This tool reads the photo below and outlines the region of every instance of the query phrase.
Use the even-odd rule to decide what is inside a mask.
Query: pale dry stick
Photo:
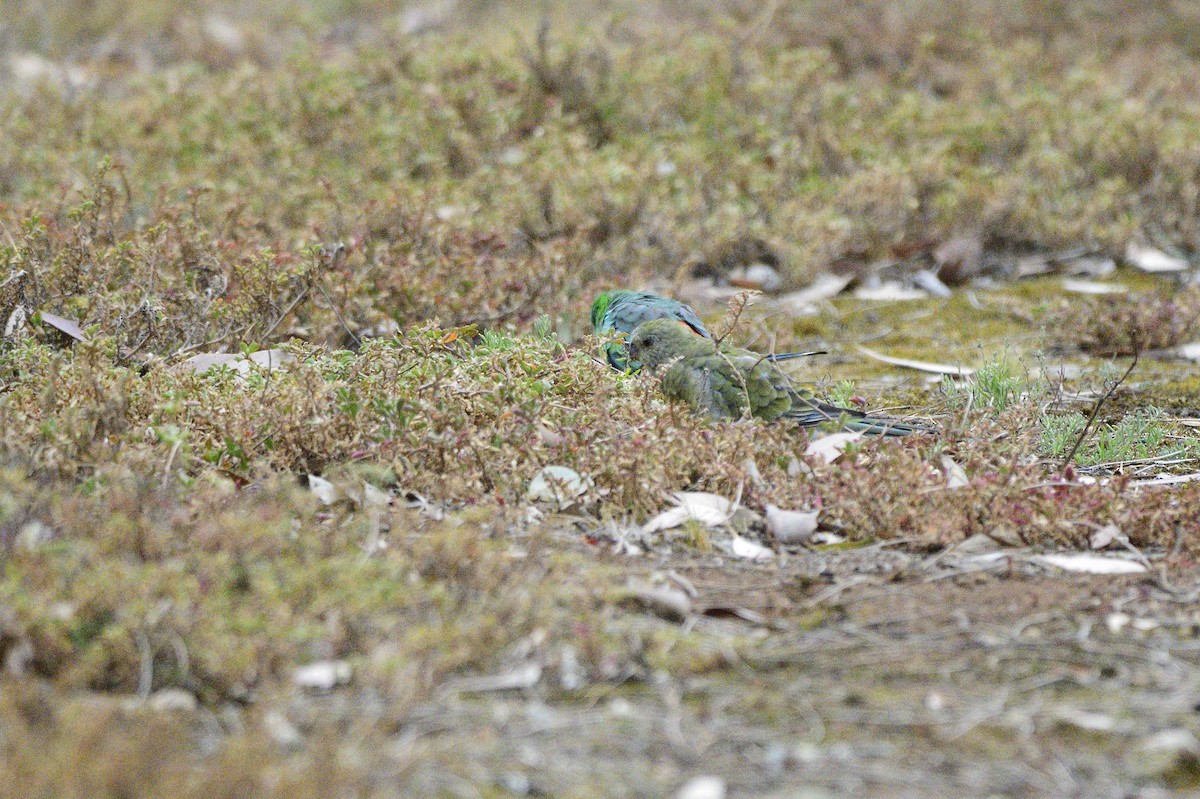
[[[0,230],[2,230],[10,245],[15,249],[17,249],[17,245],[7,226],[0,220]]]
[[[24,278],[27,274],[26,270],[23,269],[19,270],[1,283],[0,284],[0,289],[2,289],[9,285],[9,284]]]
[[[762,31],[770,26],[775,16],[783,4],[782,0],[771,0],[754,21],[745,30],[740,38],[743,47],[754,42]]]
[[[174,352],[169,357],[174,358],[200,348],[216,344],[235,334],[240,335],[245,333],[253,327],[253,323],[249,323],[238,330],[230,330],[218,337],[210,340],[204,340],[193,344],[182,346]]]
[[[1022,490],[1027,491],[1043,488],[1078,487],[1082,488],[1091,487],[1099,483],[1089,483],[1074,481],[1069,482],[1063,481],[1044,481],[1023,487]]]
[[[160,483],[161,487],[165,489],[168,484],[170,476],[170,471],[174,460],[182,444],[182,439],[177,439],[173,445],[168,458],[164,467]]]
[[[922,582],[930,583],[952,578],[983,572],[994,571],[1005,568],[1012,569],[1014,558],[1006,554],[1005,556],[975,568],[957,568],[926,577]]]
[[[1080,467],[1080,471],[1086,472],[1099,471],[1110,471],[1135,466],[1168,466],[1191,462],[1197,460],[1193,458],[1176,458],[1175,456],[1183,454],[1186,450],[1180,449],[1158,456],[1120,461],[1111,461],[1092,465],[1084,467]]]
[[[170,642],[175,654],[177,668],[182,678],[185,679],[190,675],[190,657],[184,641],[177,633],[171,633],[170,638]]]
[[[801,606],[805,609],[810,609],[830,600],[849,589],[856,586],[866,584],[878,584],[882,582],[881,578],[875,576],[855,575],[844,581],[835,584],[827,588],[808,600]]]
[[[973,392],[968,392],[967,401],[964,408],[960,423],[960,433],[967,431],[968,416],[973,406],[975,395]]]
[[[139,629],[136,634],[136,642],[139,653],[139,659],[140,663],[138,683],[138,695],[144,701],[149,698],[153,685],[153,653],[148,638],[143,630]]]

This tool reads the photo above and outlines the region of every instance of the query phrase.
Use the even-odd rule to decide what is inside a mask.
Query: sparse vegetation
[[[1155,460],[1192,462],[1200,453],[1195,436],[1172,434],[1169,422],[1158,409],[1149,408],[1133,411],[1114,423],[1100,426],[1087,440],[1087,444],[1076,454],[1076,461],[1083,466],[1111,465],[1119,467],[1129,464]],[[1062,458],[1067,454],[1082,431],[1086,420],[1082,414],[1073,413],[1060,415],[1050,414],[1041,418],[1041,448],[1049,458]]]
[[[990,409],[997,413],[1022,400],[1027,390],[1026,380],[1006,359],[990,360],[980,366],[975,374],[960,383],[949,377],[944,377],[941,384],[943,394],[957,407],[967,406],[971,408]]]
[[[1130,241],[1194,263],[1200,244],[1196,199],[1200,21],[1183,8],[1044,4],[610,3],[529,3],[137,4],[106,0],[85,5],[10,3],[0,30],[0,590],[0,797],[675,795],[690,776],[720,773],[733,796],[790,795],[800,785],[848,795],[1134,795],[1143,786],[1192,784],[1194,751],[1152,774],[1130,743],[1197,724],[1176,691],[1197,674],[1191,645],[1200,483],[1183,481],[1196,465],[1197,366],[1167,357],[1196,336],[1200,294],[1172,276],[1137,273],[1122,265]],[[686,296],[721,336],[774,351],[829,350],[781,367],[838,404],[933,420],[939,435],[856,442],[832,463],[811,453],[805,431],[748,420],[716,424],[662,403],[652,375],[621,375],[597,358],[586,309],[600,288],[652,286]],[[724,281],[754,263],[775,269],[786,293],[827,272],[902,283],[921,271],[972,285],[910,301],[837,296],[800,309],[770,293],[723,315]],[[1155,569],[1133,578],[1044,580],[1018,548],[1095,547],[1097,529]],[[640,526],[683,490],[736,498],[738,542],[774,552],[768,563],[739,556],[728,531],[689,520],[666,536]],[[1115,259],[1128,294],[1081,298],[1043,274],[1081,259]],[[778,511],[819,511],[821,532],[845,538],[831,550],[786,543],[773,519]],[[974,377],[942,381],[859,356],[855,343],[899,357],[976,366]],[[566,502],[534,502],[529,483],[548,465],[578,477]],[[1065,466],[1089,413],[1136,353],[1139,363]],[[1004,560],[970,562],[955,546],[984,539],[1009,548]],[[965,240],[978,262],[946,270],[940,244]],[[1132,478],[1174,474],[1179,485],[1145,488]]]
[[[1095,301],[1065,304],[1055,320],[1055,326],[1068,332],[1069,339],[1083,349],[1101,356],[1127,356],[1135,353],[1167,349],[1191,341],[1200,330],[1200,293],[1195,288],[1168,294],[1154,294],[1147,296],[1106,297]]]

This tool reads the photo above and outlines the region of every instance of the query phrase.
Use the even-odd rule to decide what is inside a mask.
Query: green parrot
[[[717,418],[740,418],[745,412],[769,422],[785,418],[806,427],[838,420],[844,429],[870,434],[894,436],[933,431],[925,426],[871,416],[816,400],[807,390],[793,388],[785,375],[763,355],[747,350],[723,345],[718,349],[714,342],[698,336],[684,324],[672,319],[655,319],[639,325],[630,339],[628,356],[652,370],[668,365],[660,380],[663,393],[669,400],[684,402]]]
[[[614,332],[622,334],[621,340],[611,342],[605,346],[605,354],[610,365],[619,370],[637,372],[642,365],[629,359],[625,342],[637,327],[645,322],[657,319],[666,319],[680,322],[696,337],[711,338],[701,319],[689,306],[675,300],[649,293],[624,290],[605,291],[596,297],[591,307],[590,318],[595,332],[599,335]],[[824,353],[818,351],[781,354],[770,356],[769,360],[778,361]]]

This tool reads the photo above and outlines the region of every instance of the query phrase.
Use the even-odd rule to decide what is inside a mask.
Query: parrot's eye
[[[643,339],[643,346],[649,347],[654,345],[654,337],[647,337]]]

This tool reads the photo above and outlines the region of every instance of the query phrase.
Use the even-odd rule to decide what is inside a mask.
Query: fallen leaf
[[[787,545],[802,543],[810,538],[817,529],[819,510],[805,511],[785,510],[769,503],[766,508],[767,527],[777,542]]]
[[[1160,474],[1152,478],[1132,481],[1131,485],[1139,487],[1148,487],[1178,485],[1184,484],[1200,480],[1200,473],[1190,473],[1183,475]]]
[[[743,267],[736,268],[726,277],[729,284],[740,288],[757,290],[770,293],[777,291],[782,287],[783,281],[777,270],[765,263],[753,263]]]
[[[1043,254],[1036,254],[1017,258],[1013,270],[1013,276],[1017,278],[1023,278],[1044,275],[1053,272],[1049,257]]]
[[[953,489],[961,488],[969,485],[970,481],[966,474],[964,469],[949,456],[943,455],[941,458],[941,464],[946,477],[946,489]]]
[[[632,597],[643,607],[657,615],[670,620],[681,622],[687,619],[691,614],[692,610],[690,598],[683,590],[671,586],[661,585],[652,585],[644,583],[631,583]]]
[[[679,287],[676,293],[680,300],[691,305],[700,305],[725,302],[746,290],[734,286],[724,285],[715,285],[709,276],[688,281]],[[658,287],[652,286],[647,290],[653,290]]]
[[[465,677],[453,681],[446,686],[444,693],[475,693],[533,688],[541,680],[542,666],[534,661],[499,674],[474,677]]]
[[[382,508],[390,505],[392,500],[391,495],[371,483],[364,481],[362,488],[362,505],[366,507]]]
[[[324,505],[330,505],[337,501],[338,497],[338,492],[333,483],[326,479],[319,476],[310,474],[308,478],[309,491]]]
[[[1116,268],[1115,260],[1109,257],[1093,256],[1080,256],[1075,258],[1064,259],[1060,262],[1062,271],[1069,274],[1085,276],[1095,278],[1108,276],[1114,272]]]
[[[744,607],[727,605],[710,605],[703,608],[702,615],[712,618],[735,618],[755,624],[762,625],[770,625],[770,620],[762,614]]]
[[[1084,294],[1099,295],[1122,293],[1128,293],[1128,287],[1119,284],[1105,283],[1094,281],[1068,278],[1064,278],[1061,285],[1065,291]]]
[[[1140,245],[1130,242],[1126,249],[1125,260],[1141,271],[1151,273],[1177,272],[1187,270],[1190,266],[1186,259],[1172,256],[1154,247]]]
[[[760,471],[754,458],[748,458],[745,463],[746,472],[754,486],[761,488],[766,486],[767,484]]]
[[[940,374],[963,377],[973,375],[976,370],[970,367],[957,366],[888,356],[860,345],[855,345],[860,352],[869,357],[884,363],[936,374]]]
[[[929,293],[921,289],[906,286],[897,281],[886,281],[876,286],[860,287],[853,292],[854,297],[861,300],[876,301],[910,301],[928,298]]]
[[[677,794],[675,799],[726,799],[726,782],[718,776],[695,776],[682,786]]]
[[[660,574],[665,578],[673,582],[691,598],[695,598],[700,594],[695,586],[690,580],[674,571],[668,571],[664,572],[655,572],[656,576]]]
[[[15,340],[22,332],[24,326],[28,318],[28,312],[24,306],[18,304],[10,314],[6,322],[3,335],[6,340]]]
[[[350,682],[352,671],[348,662],[340,661],[321,661],[297,668],[293,673],[293,683],[304,689],[320,692],[327,692],[338,686]]]
[[[935,296],[945,298],[951,297],[953,293],[951,289],[933,272],[929,270],[920,270],[913,275],[913,282],[915,286],[926,291]]]
[[[790,478],[810,478],[815,476],[813,469],[806,463],[797,458],[793,455],[789,461],[786,472]]]
[[[93,73],[88,69],[81,66],[62,64],[47,59],[35,53],[28,52],[9,55],[9,70],[17,85],[23,92],[27,92],[34,86],[44,83],[61,87],[69,87],[73,89],[83,89],[93,81]]]
[[[281,711],[273,709],[267,711],[262,717],[262,726],[270,737],[277,744],[286,748],[299,748],[303,743],[303,734],[287,718]]]
[[[572,506],[577,499],[588,491],[591,486],[591,481],[574,470],[563,466],[551,465],[543,468],[531,479],[526,495],[532,500],[547,502],[556,505],[560,510]]]
[[[1183,750],[1200,755],[1200,742],[1193,733],[1186,729],[1180,728],[1162,730],[1142,740],[1139,744],[1139,749],[1150,750]]]
[[[243,359],[243,356],[230,353],[200,353],[189,357],[177,365],[177,368],[187,369],[199,373],[206,372],[215,367],[227,365]]]
[[[38,314],[42,322],[63,333],[76,341],[86,342],[88,339],[81,327],[74,321],[52,313],[41,310]]]
[[[249,360],[256,365],[270,369],[280,368],[284,364],[292,362],[296,360],[295,356],[281,349],[268,349],[254,352],[249,356]],[[238,366],[239,371],[249,371],[248,366],[244,369]]]
[[[21,525],[12,542],[28,551],[35,551],[45,544],[53,540],[54,536],[53,530],[37,519],[33,519]]]
[[[559,683],[564,690],[571,691],[577,690],[584,685],[585,677],[574,648],[568,644],[563,644],[559,651]]]
[[[969,556],[988,555],[999,552],[1001,548],[1000,544],[993,538],[983,533],[976,533],[953,547],[952,552],[960,556]]]
[[[1082,710],[1074,707],[1060,707],[1054,713],[1055,720],[1060,723],[1090,732],[1114,732],[1128,726],[1119,722],[1116,718],[1108,714]]]
[[[1103,549],[1115,543],[1121,543],[1128,540],[1121,530],[1117,525],[1109,523],[1097,530],[1090,536],[1089,543],[1093,550],[1098,550]]]
[[[826,435],[811,441],[806,449],[806,456],[816,458],[826,463],[831,463],[840,457],[849,444],[862,438],[864,434],[857,432],[840,432]]]
[[[738,535],[733,535],[731,543],[731,551],[735,556],[755,561],[765,561],[773,558],[775,554],[772,550],[756,542]]]
[[[678,492],[673,496],[676,506],[655,516],[642,527],[643,534],[652,533],[677,528],[692,519],[706,526],[715,527],[727,523],[732,517],[737,507],[732,501],[718,495],[702,492]]]
[[[1025,542],[1013,527],[1004,525],[999,525],[986,534],[990,538],[994,540],[1001,545],[1009,547],[1019,547],[1024,546]]]
[[[196,696],[187,690],[176,688],[165,688],[156,691],[146,699],[146,704],[150,709],[161,712],[192,712],[199,706]]]
[[[1031,560],[1067,571],[1103,575],[1114,575],[1143,573],[1148,569],[1142,564],[1122,557],[1098,555],[1087,553],[1058,553],[1034,556]]]
[[[253,352],[249,357],[240,354],[226,353],[202,353],[191,356],[176,366],[176,368],[186,369],[199,373],[203,373],[219,367],[225,367],[242,375],[247,375],[256,366],[271,370],[280,368],[285,364],[295,361],[295,356],[281,349],[270,349]]]
[[[226,51],[227,56],[235,57],[240,55],[245,51],[246,41],[246,36],[236,24],[225,17],[214,14],[210,14],[204,18],[202,24],[203,32],[210,44],[215,45]]]
[[[1131,747],[1133,755],[1130,761],[1135,778],[1160,784],[1171,785],[1182,779],[1186,785],[1194,785],[1194,777],[1200,757],[1200,742],[1190,730],[1183,728],[1167,728],[1154,733],[1142,739]],[[1173,792],[1178,794],[1195,793],[1186,789]]]
[[[950,285],[960,284],[967,281],[981,270],[983,265],[983,248],[981,235],[974,233],[959,235],[949,239],[934,250],[933,257],[938,267],[938,278]]]
[[[852,275],[836,275],[829,273],[823,273],[815,278],[811,284],[803,289],[779,296],[776,301],[781,307],[795,314],[805,314],[815,312],[817,303],[831,298],[840,294],[853,279]]]

